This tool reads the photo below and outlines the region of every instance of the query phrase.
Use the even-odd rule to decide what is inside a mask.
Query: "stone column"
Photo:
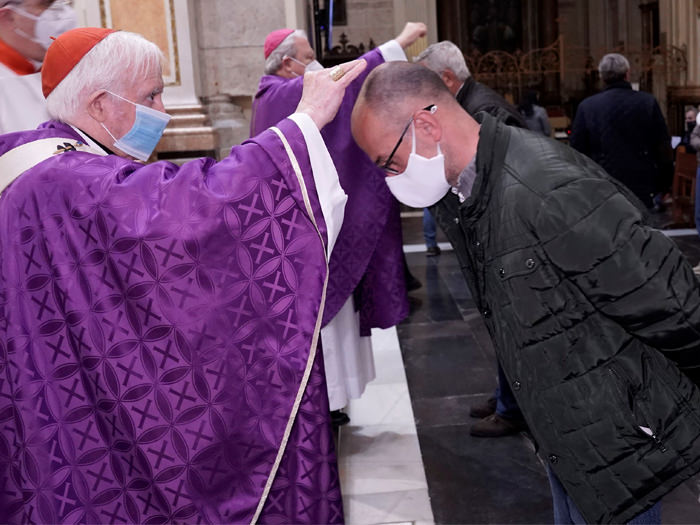
[[[217,132],[219,140],[217,149],[220,154],[227,154],[230,147],[248,138],[251,101],[264,70],[263,46],[266,35],[271,31],[284,27],[301,25],[297,18],[303,16],[304,10],[286,0],[208,0],[194,3],[194,12],[196,32],[195,57],[199,63],[201,96],[207,107],[211,125]]]
[[[218,138],[217,151],[217,158],[223,158],[227,156],[232,146],[244,142],[249,136],[250,112],[245,109],[250,107],[250,102],[227,94],[220,93],[204,98],[212,126],[215,130]]]

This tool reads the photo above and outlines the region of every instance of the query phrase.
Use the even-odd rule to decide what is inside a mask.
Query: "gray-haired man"
[[[450,41],[442,41],[430,46],[414,59],[414,62],[424,66],[440,75],[447,88],[456,98],[459,103],[470,115],[474,116],[480,112],[486,112],[509,125],[526,128],[526,124],[515,107],[507,102],[504,98],[491,88],[477,81],[472,77],[460,48]]]
[[[647,207],[652,207],[654,195],[669,190],[672,176],[672,152],[669,135],[664,117],[656,100],[651,94],[633,90],[630,81],[630,64],[623,55],[612,53],[604,56],[599,64],[599,72],[605,86],[603,91],[584,100],[579,106],[572,126],[571,145],[601,165],[608,173],[628,186]]]

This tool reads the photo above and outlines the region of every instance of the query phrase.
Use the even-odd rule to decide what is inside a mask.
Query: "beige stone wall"
[[[264,66],[263,47],[264,39],[269,32],[289,25],[287,5],[283,0],[199,0],[192,3],[195,20],[194,54],[199,63],[199,94],[207,109],[212,125],[217,131],[219,139],[219,156],[224,156],[230,147],[247,139],[249,134],[251,100],[256,91]]]
[[[255,92],[264,67],[263,50],[264,37],[271,31],[285,26],[309,30],[309,2],[301,0],[195,0],[190,3],[193,18],[193,54],[198,63],[198,93],[206,107],[213,127],[217,129],[221,144],[220,155],[231,146],[248,138],[251,99]],[[378,45],[396,36],[408,20],[426,21],[430,28],[429,38],[432,43],[436,38],[435,6],[433,0],[349,0],[347,7],[348,26],[334,27],[334,40],[337,44],[341,33],[345,31],[351,43],[368,45],[370,38]]]
[[[371,38],[377,46],[396,36],[394,26],[394,0],[347,0],[347,26],[333,26],[333,45],[338,45],[341,33],[346,33],[350,43],[356,45],[363,43],[367,46]]]
[[[263,40],[270,31],[286,26],[286,13],[283,2],[279,0],[207,0],[194,2],[194,10],[196,18],[196,45],[200,69],[201,95],[205,97],[221,94],[236,96],[254,94],[264,66],[263,53]]]

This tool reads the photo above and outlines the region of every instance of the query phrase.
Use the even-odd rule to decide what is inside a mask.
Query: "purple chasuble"
[[[320,352],[314,355],[326,270],[324,252],[325,230],[303,135],[294,122],[286,119],[278,124],[301,165],[317,230],[307,210],[297,178],[280,139],[270,130],[234,149],[222,162],[199,158],[180,167],[165,161],[145,166],[113,155],[101,156],[75,151],[55,155],[23,173],[0,197],[0,472],[0,522],[91,523],[251,522],[258,508],[260,523],[342,523],[343,511]],[[51,121],[37,130],[0,136],[0,155],[24,143],[47,137],[79,138],[69,126]]]
[[[324,326],[335,316],[351,294],[355,294],[355,304],[360,312],[361,335],[369,335],[372,327],[387,328],[400,322],[408,313],[402,247],[401,223],[398,203],[389,190],[384,179],[385,175],[356,144],[351,133],[351,113],[363,82],[371,70],[385,61],[378,49],[362,55],[367,62],[367,68],[347,89],[343,102],[335,119],[322,130],[322,135],[338,172],[340,183],[348,197],[343,224],[331,256],[328,289],[323,322]],[[288,79],[273,75],[262,76],[253,104],[253,118],[251,124],[251,136],[255,136],[294,112],[301,98],[303,78]]]

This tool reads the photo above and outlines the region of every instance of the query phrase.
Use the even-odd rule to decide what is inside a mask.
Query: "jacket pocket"
[[[511,310],[514,317],[522,326],[530,328],[541,322],[546,320],[564,307],[565,302],[563,298],[558,296],[556,287],[559,281],[556,273],[549,264],[547,259],[534,246],[500,255],[492,260],[489,265],[489,269],[492,279],[499,284],[502,293],[498,294],[501,308]]]
[[[619,363],[611,362],[606,366],[613,389],[618,398],[618,405],[622,418],[627,421],[632,430],[632,434],[626,437],[634,437],[654,444],[659,451],[666,452],[666,446],[662,439],[663,430],[659,418],[655,418],[649,408],[648,396],[649,392],[645,385],[636,383]]]

